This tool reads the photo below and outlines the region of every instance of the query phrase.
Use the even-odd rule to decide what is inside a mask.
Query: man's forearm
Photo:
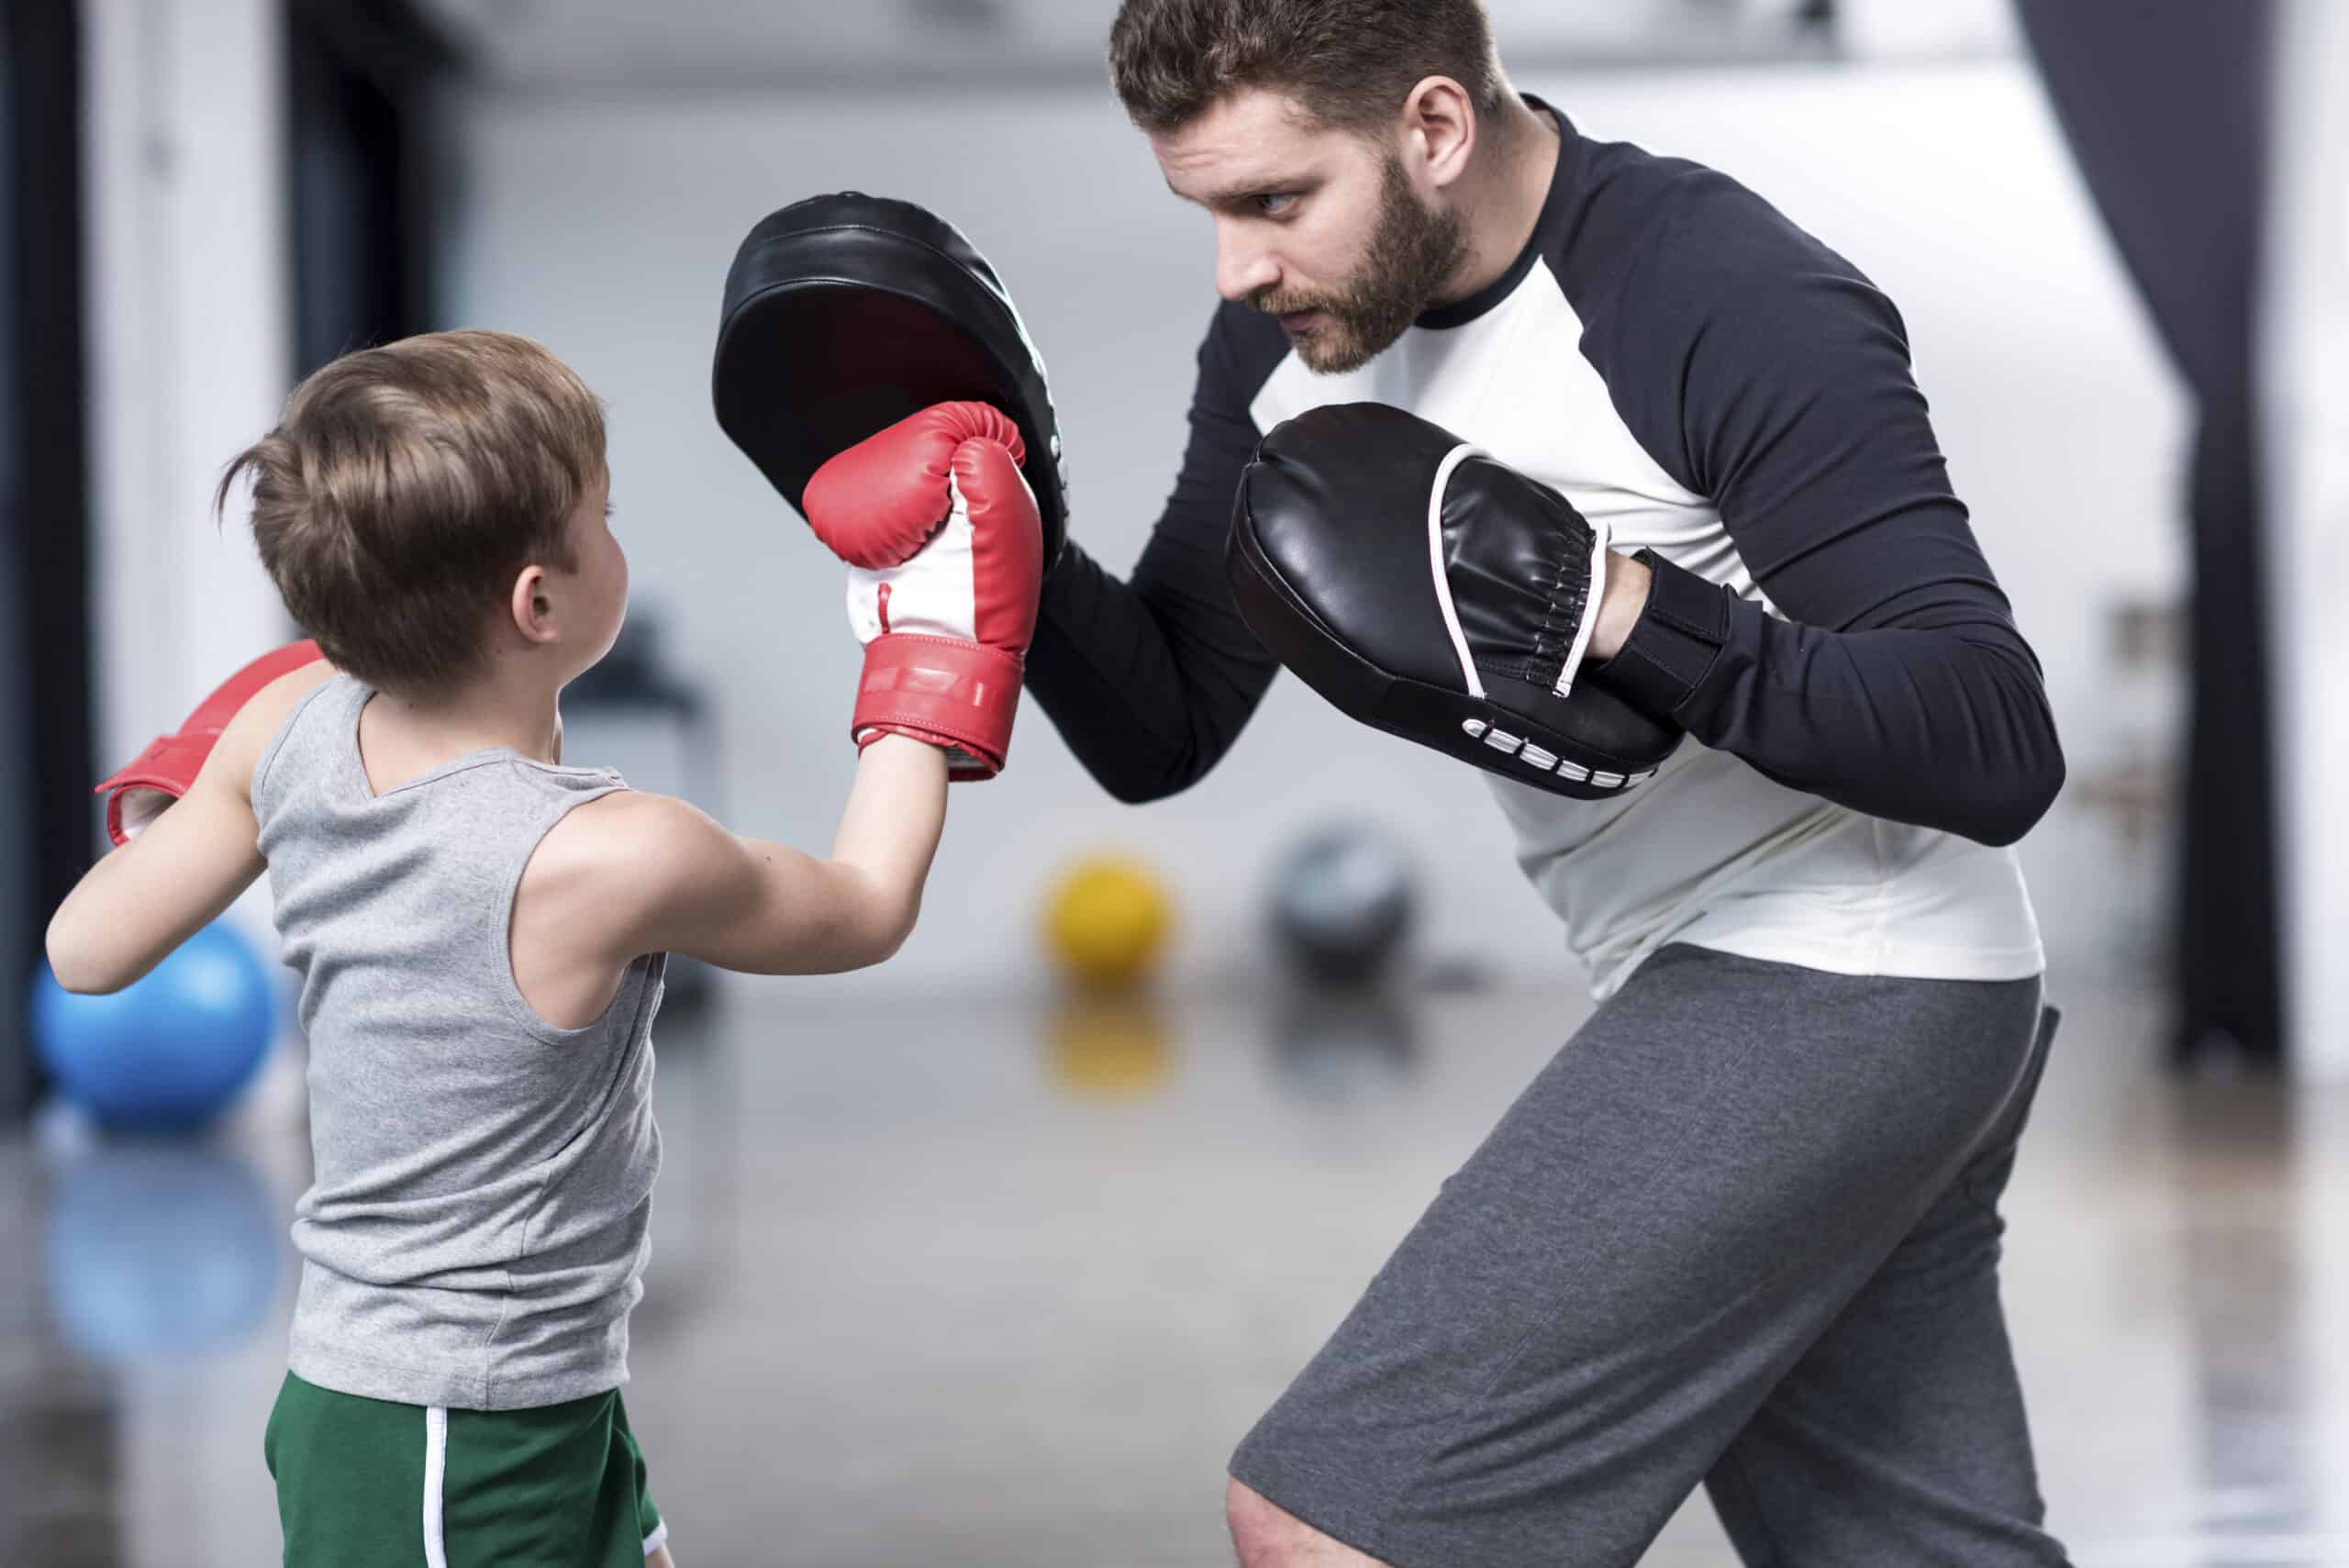
[[[2042,816],[2064,780],[2064,761],[2035,660],[2011,623],[1980,590],[1946,589],[1941,598],[1860,629],[1835,631],[1788,622],[1670,562],[1654,561],[1642,612],[1598,676],[1650,712],[1676,720],[1703,743],[1736,754],[1773,779],[1874,816],[1944,829],[1989,844],[2011,843]]]
[[[1072,542],[1046,584],[1037,635],[1028,659],[1026,685],[1089,773],[1117,798],[1134,804],[1169,796],[1197,782],[1222,757],[1260,699],[1274,667],[1230,604],[1219,562],[1178,540],[1154,540],[1131,583],[1119,581]]]

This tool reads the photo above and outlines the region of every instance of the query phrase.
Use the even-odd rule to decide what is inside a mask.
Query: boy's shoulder
[[[716,857],[735,848],[731,835],[700,810],[677,797],[630,789],[617,789],[569,810],[542,840],[525,874],[539,880],[560,880],[598,895],[626,901],[651,895],[710,873]]]
[[[634,952],[644,931],[654,929],[677,905],[721,878],[740,849],[730,834],[698,809],[675,797],[621,788],[569,809],[540,840],[526,866],[518,894],[551,929],[564,931],[591,949]]]
[[[585,867],[642,874],[690,850],[707,828],[716,827],[704,814],[677,797],[628,788],[618,788],[567,811],[544,839],[540,853]]]

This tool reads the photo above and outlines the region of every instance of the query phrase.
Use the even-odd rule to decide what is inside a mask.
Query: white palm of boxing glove
[[[818,538],[850,566],[846,597],[851,625],[867,651],[851,728],[860,747],[883,733],[903,733],[948,749],[951,777],[970,781],[994,776],[1004,763],[1041,584],[1041,528],[1036,502],[1018,467],[1025,454],[1017,426],[985,403],[940,404],[900,421],[827,462],[807,486],[805,509]]]
[[[845,599],[852,631],[867,646],[882,635],[925,635],[978,641],[974,551],[968,502],[957,480],[949,473],[949,516],[925,545],[901,565],[880,570],[850,565]]]

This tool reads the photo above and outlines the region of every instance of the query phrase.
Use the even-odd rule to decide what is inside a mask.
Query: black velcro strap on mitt
[[[1048,570],[1067,538],[1067,491],[1059,435],[1041,361],[993,268],[955,228],[916,204],[848,192],[813,197],[768,215],[742,240],[728,276],[713,369],[713,397],[719,426],[804,517],[804,490],[816,470],[832,456],[910,415],[941,402],[974,399],[993,404],[1017,422],[1026,450],[1022,471],[1040,507]]]
[[[1319,407],[1282,424],[1263,439],[1237,493],[1226,570],[1239,609],[1256,638],[1285,665],[1349,717],[1540,790],[1581,799],[1609,798],[1644,781],[1670,756],[1684,734],[1592,681],[1575,679],[1577,599],[1558,590],[1605,540],[1557,492],[1481,454],[1458,454],[1464,443],[1433,424],[1387,405],[1356,404]]]

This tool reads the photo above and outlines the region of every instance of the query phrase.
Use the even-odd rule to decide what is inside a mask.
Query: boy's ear
[[[540,643],[552,640],[557,634],[552,620],[552,602],[548,590],[547,574],[543,567],[534,564],[525,567],[517,578],[509,600],[508,612],[515,628],[528,642]]]

